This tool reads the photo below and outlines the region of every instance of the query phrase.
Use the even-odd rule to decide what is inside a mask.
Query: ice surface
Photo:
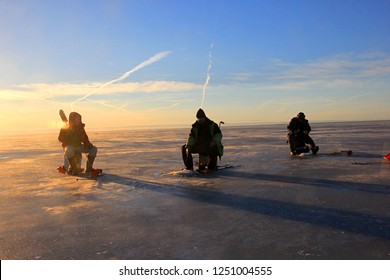
[[[291,157],[286,142],[286,125],[274,125],[235,127],[223,126],[225,153],[220,165],[229,164],[238,166],[211,174],[197,174],[183,170],[180,148],[185,142],[190,128],[178,129],[88,132],[90,139],[99,149],[95,165],[104,170],[104,175],[96,180],[78,180],[74,177],[58,173],[56,169],[63,162],[63,152],[56,133],[30,136],[1,136],[0,157],[0,259],[390,259],[390,162],[382,158],[390,152],[390,121],[378,122],[328,123],[312,124],[312,137],[320,149],[318,156]],[[331,153],[352,150],[352,156]]]

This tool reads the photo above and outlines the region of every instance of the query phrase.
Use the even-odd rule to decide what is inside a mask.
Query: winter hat
[[[69,115],[69,123],[71,126],[74,125],[75,119],[78,118],[80,119],[80,123],[82,123],[82,118],[80,114],[76,112],[71,112]]]
[[[197,111],[196,118],[200,119],[198,118],[206,118],[206,116],[205,112],[201,109],[200,109]]]

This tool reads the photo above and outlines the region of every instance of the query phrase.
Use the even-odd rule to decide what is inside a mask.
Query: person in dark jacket
[[[289,132],[287,136],[290,149],[292,155],[296,155],[297,153],[296,149],[299,147],[303,147],[307,144],[314,155],[318,153],[319,147],[315,145],[314,141],[309,135],[311,128],[308,121],[305,117],[305,115],[303,112],[299,112],[296,117],[292,118],[287,128]]]
[[[77,156],[82,153],[86,153],[88,158],[85,172],[88,173],[96,171],[93,167],[94,160],[97,154],[97,149],[90,141],[88,137],[84,128],[86,126],[82,122],[82,118],[80,114],[76,112],[71,112],[69,115],[69,122],[65,127],[61,128],[58,139],[62,144],[65,149],[65,157],[69,162],[69,166],[67,172],[71,175],[77,175],[80,171],[78,166],[77,168]]]
[[[186,144],[182,146],[182,153],[183,159],[186,169],[193,170],[193,161],[192,154],[199,154],[199,170],[217,170],[217,158],[223,156],[223,146],[221,142],[223,135],[218,125],[207,117],[205,113],[202,109],[198,109],[196,116],[197,120],[192,126],[188,139]]]

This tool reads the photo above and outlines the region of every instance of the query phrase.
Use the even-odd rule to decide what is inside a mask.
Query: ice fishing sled
[[[93,172],[85,173],[83,168],[79,168],[78,171],[78,173],[74,175],[69,175],[72,176],[84,178],[95,178],[99,176],[103,175],[103,170],[101,169],[95,169]],[[67,168],[66,170],[65,166],[59,166],[57,169],[60,173],[68,175]]]
[[[294,146],[295,154],[291,153],[292,156],[300,156],[302,157],[311,155],[315,155],[318,151],[318,146],[316,147],[317,149],[315,152],[312,152],[309,146],[305,144],[305,143],[304,139],[298,136],[296,136],[294,140]],[[286,142],[289,143],[289,141]]]
[[[290,154],[293,156],[298,156],[302,157],[311,155],[310,147],[301,142],[298,141],[300,140],[295,140],[295,154]]]
[[[309,154],[310,152],[310,148],[307,146],[306,145],[299,147],[295,147],[295,149],[296,155],[301,156],[303,154]]]
[[[218,166],[218,169],[208,170],[209,169],[201,170],[197,169],[191,170],[185,169],[185,168],[179,171],[175,171],[167,173],[165,174],[167,175],[171,175],[181,177],[194,177],[194,176],[198,177],[203,175],[212,174],[216,174],[221,171],[227,169],[238,167],[241,165],[235,165],[225,164],[227,165]]]
[[[228,164],[226,165],[219,166],[215,169],[196,169],[195,171],[202,174],[208,174],[215,173],[222,170],[231,168],[238,167],[238,165],[230,165]]]

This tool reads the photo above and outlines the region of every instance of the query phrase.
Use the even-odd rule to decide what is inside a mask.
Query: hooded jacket
[[[85,126],[86,125],[81,122],[81,115],[75,112],[71,112],[69,116],[69,121],[67,125],[63,128],[60,131],[58,138],[59,141],[63,143],[63,146],[67,146],[70,145],[76,147],[83,145],[83,144],[87,146],[91,145],[91,143],[86,133],[84,128]],[[75,120],[76,118],[80,118],[80,124],[76,125]]]
[[[302,131],[307,131],[309,134],[311,130],[308,120],[304,119],[300,120],[299,119],[298,117],[293,117],[295,118],[292,118],[288,126],[287,127],[290,132],[293,133],[297,132],[299,134],[304,132]]]
[[[219,155],[221,158],[223,154],[223,146],[221,142],[223,136],[221,131],[217,124],[211,120],[206,117],[204,123],[196,122],[193,124],[186,145],[191,149],[194,145],[198,146],[202,150],[207,150],[211,142],[214,141],[218,149]]]

